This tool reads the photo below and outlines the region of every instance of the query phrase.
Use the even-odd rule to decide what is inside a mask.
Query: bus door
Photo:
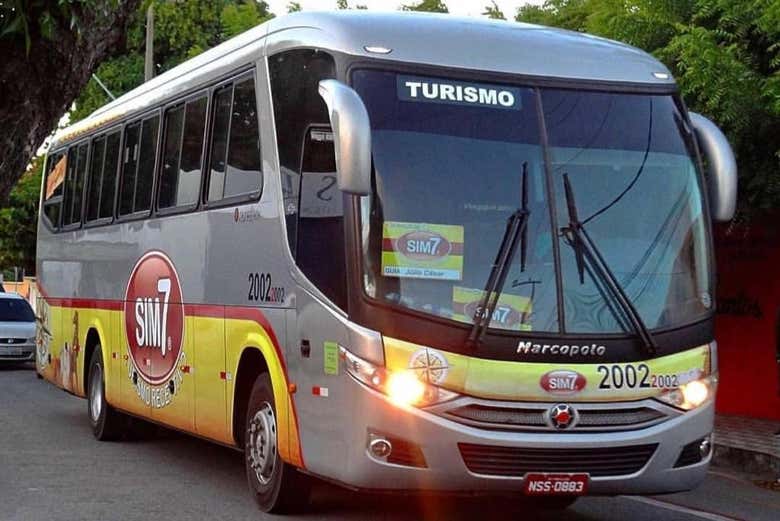
[[[331,303],[311,292],[298,290],[295,321],[290,321],[288,355],[292,381],[299,382],[300,390],[295,396],[303,447],[314,446],[315,450],[306,453],[307,467],[316,472],[339,472],[331,465],[343,463],[347,442],[343,435],[343,415],[348,412],[339,365],[338,345],[345,345],[347,332],[332,305],[345,310],[347,302],[343,219],[344,196],[337,187],[332,133],[329,127],[312,126],[307,129],[299,178],[299,199],[295,253],[296,263],[306,277]]]

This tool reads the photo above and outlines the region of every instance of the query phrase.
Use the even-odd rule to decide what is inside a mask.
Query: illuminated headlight
[[[347,373],[362,383],[386,395],[395,405],[423,407],[450,400],[458,396],[458,394],[427,383],[419,379],[416,372],[409,370],[389,371],[384,367],[373,364],[351,353],[342,347],[340,351],[341,358],[344,360]]]
[[[710,399],[714,397],[717,384],[717,375],[712,375],[707,377],[691,381],[676,388],[672,389],[657,397],[661,401],[684,410],[691,410],[700,406]]]

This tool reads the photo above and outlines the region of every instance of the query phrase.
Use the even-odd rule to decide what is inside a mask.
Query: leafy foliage
[[[299,2],[291,1],[287,4],[287,11],[288,13],[299,12],[303,9],[302,8]]]
[[[35,265],[37,213],[38,199],[42,177],[43,158],[39,157],[33,161],[29,170],[22,177],[10,193],[8,204],[0,210],[0,266],[5,267],[19,266],[24,268],[28,274],[34,273]]]
[[[780,206],[780,37],[780,2],[773,0],[548,0],[540,6],[523,6],[518,11],[516,20],[587,32],[625,42],[651,52],[673,71],[683,96],[691,109],[710,117],[727,133],[737,156],[740,173],[740,208],[743,212]]]
[[[161,73],[204,51],[273,17],[266,2],[250,0],[180,0],[173,2],[162,0],[148,0],[136,11],[127,36],[127,53],[102,63],[96,74],[113,94],[117,97],[140,85],[143,81],[145,38],[146,8],[151,4],[155,7],[155,71]],[[87,116],[96,109],[111,100],[93,78],[76,101],[76,107],[71,113],[71,121],[75,122]]]
[[[415,4],[402,5],[401,8],[404,11],[416,11],[425,12],[446,13],[450,12],[443,0],[422,0]]]
[[[82,10],[97,7],[98,2],[94,0],[1,0],[0,4],[0,38],[17,38],[23,40],[28,53],[32,43],[33,38],[39,36],[51,40],[57,28],[66,28],[80,34],[82,21],[80,14]]]
[[[507,20],[504,14],[494,0],[492,0],[490,5],[485,6],[485,10],[482,14],[491,19]]]

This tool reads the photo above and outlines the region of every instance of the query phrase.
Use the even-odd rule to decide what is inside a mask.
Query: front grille
[[[469,444],[458,444],[464,463],[471,472],[484,475],[521,477],[527,473],[535,472],[558,473],[587,473],[591,476],[616,476],[632,474],[642,469],[650,459],[657,448],[657,444],[633,446],[575,449],[551,449],[508,447]]]
[[[603,431],[626,430],[642,428],[661,422],[668,417],[661,411],[648,407],[618,408],[599,408],[585,404],[581,405],[575,404],[578,418],[573,428],[563,431],[555,429],[546,422],[549,409],[549,405],[496,406],[473,403],[445,411],[445,415],[456,421],[489,429],[534,430],[555,430],[559,432]]]
[[[0,338],[0,346],[2,345],[23,344],[27,342],[27,339],[23,338]]]

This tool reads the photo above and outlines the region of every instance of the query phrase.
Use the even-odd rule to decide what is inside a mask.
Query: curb
[[[765,453],[726,445],[722,445],[715,442],[712,460],[713,465],[724,467],[732,468],[741,472],[753,474],[772,474],[776,476],[780,476],[780,457]]]

